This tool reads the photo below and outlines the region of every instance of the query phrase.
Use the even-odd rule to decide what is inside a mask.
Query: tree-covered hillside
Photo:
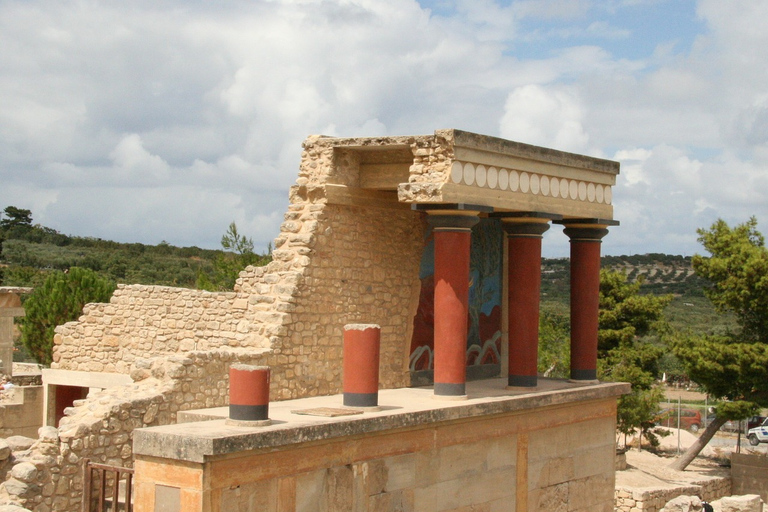
[[[89,237],[69,236],[47,227],[32,223],[32,213],[28,210],[8,206],[0,214],[0,284],[8,286],[40,286],[50,273],[76,267],[89,269],[117,283],[177,286],[181,287],[215,289],[220,281],[221,266],[231,266],[229,260],[244,260],[243,268],[250,263],[265,265],[269,260],[269,255],[253,255],[244,259],[236,246],[227,251],[202,249],[198,247],[176,247],[163,242],[157,245],[147,245],[139,243],[121,243]]]

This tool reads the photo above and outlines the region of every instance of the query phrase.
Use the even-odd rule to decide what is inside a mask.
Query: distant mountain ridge
[[[655,253],[641,255],[605,256],[601,258],[601,268],[622,271],[632,283],[638,279],[643,279],[641,290],[646,293],[663,294],[671,293],[677,296],[703,296],[703,289],[706,285],[706,281],[700,278],[694,273],[691,256],[671,255]],[[549,259],[545,257],[542,261],[542,296],[552,298],[567,296],[568,292],[570,275],[570,267],[568,258]]]

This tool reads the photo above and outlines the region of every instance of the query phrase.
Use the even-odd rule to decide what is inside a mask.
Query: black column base
[[[513,387],[537,387],[537,376],[519,375],[508,375],[508,386]]]

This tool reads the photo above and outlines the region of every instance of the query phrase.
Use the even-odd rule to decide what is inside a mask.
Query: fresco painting
[[[501,309],[503,242],[503,230],[498,219],[484,218],[472,229],[470,263],[470,278],[467,347],[467,365],[499,364],[501,349]],[[425,243],[420,270],[421,290],[418,310],[414,318],[413,333],[409,365],[411,371],[433,370],[434,332],[434,238],[429,227],[425,235]]]

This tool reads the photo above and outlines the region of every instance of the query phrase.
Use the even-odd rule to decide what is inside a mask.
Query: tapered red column
[[[508,386],[513,387],[536,387],[537,380],[538,346],[542,235],[549,227],[547,218],[534,219],[517,217],[513,219],[505,218],[504,225],[508,238],[508,323],[509,327]]]
[[[566,227],[564,233],[570,238],[571,288],[571,379],[580,381],[597,379],[597,357],[601,243],[602,238],[608,233],[607,226],[619,224],[614,221],[601,221],[596,219],[591,221],[564,222]]]
[[[343,405],[350,407],[369,407],[374,408],[378,406],[379,367],[380,353],[380,326],[375,324],[348,324],[344,326],[343,345]]]
[[[464,211],[438,214],[429,213],[429,221],[433,228],[435,252],[434,273],[435,288],[434,293],[434,394],[439,397],[454,398],[466,397],[466,361],[471,229],[479,220],[475,212]]]

